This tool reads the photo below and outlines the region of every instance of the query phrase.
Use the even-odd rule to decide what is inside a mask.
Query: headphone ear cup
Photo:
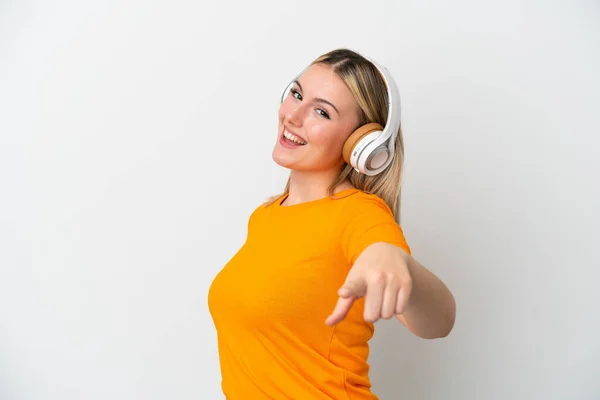
[[[357,143],[363,138],[369,134],[375,131],[382,131],[384,130],[383,126],[378,123],[368,123],[356,129],[347,139],[344,144],[343,149],[343,157],[346,163],[351,164],[350,160],[353,151]]]

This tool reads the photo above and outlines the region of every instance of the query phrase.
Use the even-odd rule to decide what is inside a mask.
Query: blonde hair
[[[359,124],[355,129],[367,123],[375,122],[385,126],[388,113],[388,96],[385,82],[376,67],[368,60],[359,54],[351,50],[343,48],[334,50],[320,56],[309,65],[323,64],[328,66],[339,76],[349,89],[357,102],[360,110]],[[404,148],[401,127],[399,127],[395,142],[395,151],[392,163],[382,172],[375,176],[367,176],[356,171],[352,166],[345,164],[337,178],[328,189],[328,195],[333,197],[336,187],[348,179],[354,187],[368,193],[374,194],[383,199],[392,211],[396,222],[400,223],[400,211],[401,191],[404,157]],[[265,204],[270,204],[283,195],[289,193],[290,183],[289,177],[284,192],[279,195],[271,197]]]

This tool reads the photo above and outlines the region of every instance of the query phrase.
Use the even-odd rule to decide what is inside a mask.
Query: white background
[[[459,307],[455,329],[446,340],[419,340],[394,320],[377,322],[370,361],[373,390],[383,399],[421,400],[600,399],[600,264],[597,245],[600,238],[600,115],[600,4],[596,1],[440,1],[336,2],[31,1],[4,0],[0,5],[0,400],[221,399],[216,336],[206,302],[209,283],[244,241],[248,215],[263,199],[282,190],[288,173],[271,161],[279,97],[289,79],[320,54],[342,46],[367,54],[388,67],[400,86],[406,151],[403,226],[415,257],[441,277],[454,292]]]

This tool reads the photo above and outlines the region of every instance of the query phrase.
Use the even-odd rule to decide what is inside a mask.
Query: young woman
[[[321,56],[302,72],[286,91],[279,110],[279,130],[272,156],[275,162],[291,171],[284,193],[259,206],[249,218],[247,241],[213,281],[207,298],[217,332],[224,395],[231,400],[268,399],[375,399],[368,375],[368,342],[373,334],[375,321],[394,317],[421,338],[439,338],[448,335],[454,325],[455,301],[445,284],[412,257],[399,223],[403,144],[398,115],[389,115],[399,110],[391,76],[374,62],[348,49],[337,49]],[[388,132],[393,129],[392,141],[379,147],[366,162],[355,161],[361,139],[371,132]],[[386,158],[386,148],[393,151]]]

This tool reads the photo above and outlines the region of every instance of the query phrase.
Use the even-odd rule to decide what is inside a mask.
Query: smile
[[[291,142],[297,145],[305,145],[308,143],[299,137],[287,131],[287,129],[284,129],[283,136],[284,137],[286,141]]]

